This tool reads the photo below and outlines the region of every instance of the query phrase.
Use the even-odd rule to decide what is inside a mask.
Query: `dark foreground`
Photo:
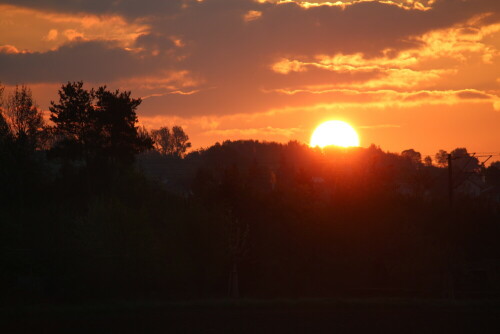
[[[254,333],[500,333],[500,301],[446,301],[368,300],[316,301],[266,301],[165,303],[161,302],[90,304],[81,305],[16,307],[2,308],[1,333]]]

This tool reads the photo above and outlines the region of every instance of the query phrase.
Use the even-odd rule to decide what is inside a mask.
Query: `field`
[[[287,300],[265,301],[256,301],[248,300],[235,302],[227,301],[183,302],[168,303],[164,302],[118,303],[71,305],[42,305],[27,307],[2,309],[4,328],[1,333],[256,333],[497,333],[500,329],[500,303],[496,301],[396,300],[364,299],[366,300],[309,300],[293,301]]]

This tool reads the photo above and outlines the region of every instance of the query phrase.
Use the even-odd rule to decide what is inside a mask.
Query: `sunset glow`
[[[311,138],[310,146],[313,147],[319,146],[321,148],[328,146],[351,147],[355,147],[359,146],[359,139],[358,135],[354,129],[350,125],[345,122],[341,121],[327,121],[318,126],[315,130]]]
[[[252,332],[277,334],[299,332],[406,333],[488,333],[499,327],[500,272],[500,0],[0,0],[0,231],[3,247],[0,289],[7,320],[6,333],[35,333],[46,327],[55,332],[144,332]]]
[[[254,139],[284,143],[295,140],[309,144],[311,132],[328,114],[360,125],[355,129],[366,145],[375,144],[395,153],[411,148],[433,156],[438,150],[464,146],[476,152],[498,152],[500,113],[500,1],[488,0],[341,0],[337,1],[265,0],[202,0],[143,1],[140,6],[134,1],[58,1],[0,0],[0,85],[5,86],[5,96],[17,85],[25,84],[30,87],[39,106],[47,111],[61,83],[82,80],[92,88],[104,84],[113,89],[129,90],[143,101],[138,113],[140,123],[149,129],[178,124],[187,129],[195,150],[225,140]]]

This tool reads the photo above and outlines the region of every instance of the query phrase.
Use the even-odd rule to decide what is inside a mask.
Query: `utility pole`
[[[453,180],[452,161],[452,155],[450,154],[449,153],[447,158],[448,164],[448,185],[449,199],[449,203],[450,209],[453,205]]]

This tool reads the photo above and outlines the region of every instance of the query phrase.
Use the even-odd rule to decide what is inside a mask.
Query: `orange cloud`
[[[465,76],[470,78],[469,67],[485,64],[494,65],[500,56],[500,23],[486,24],[482,23],[492,14],[483,14],[475,17],[464,23],[449,28],[436,30],[418,36],[410,37],[419,46],[398,52],[392,49],[382,50],[381,56],[369,57],[360,52],[351,54],[320,55],[304,56],[293,58],[282,58],[271,65],[271,70],[276,73],[284,75],[296,74],[303,75],[319,70],[350,74],[369,73],[374,75],[347,82],[338,81],[334,83],[320,85],[316,87],[310,85],[276,89],[289,94],[303,91],[318,92],[336,88],[377,90],[384,89],[433,89],[440,86],[445,86],[450,82],[467,82]],[[491,78],[491,74],[484,73],[482,77],[484,81],[494,82],[495,78]]]
[[[0,53],[10,54],[14,54],[21,53],[15,46],[11,45],[1,45],[0,48]]]
[[[132,46],[136,38],[149,30],[149,26],[139,21],[129,21],[118,15],[102,15],[58,13],[9,5],[0,5],[0,36],[3,43],[12,45],[19,49],[28,50],[32,52],[43,52],[54,49],[69,41],[79,38],[84,38],[88,40],[111,40],[117,42],[124,47]]]
[[[253,21],[259,19],[262,15],[262,11],[250,10],[243,16],[243,20],[246,22],[248,22]]]
[[[335,6],[345,8],[352,5],[357,4],[364,2],[375,2],[375,0],[353,0],[331,1],[313,1],[291,0],[257,0],[261,3],[267,2],[279,4],[283,4],[294,3],[304,8],[312,8],[322,6]],[[435,0],[420,1],[416,0],[393,0],[395,1],[387,0],[380,0],[376,2],[383,3],[389,5],[393,5],[404,9],[411,10],[409,9],[426,11],[432,9],[432,4],[434,4]]]
[[[59,34],[57,29],[52,29],[48,32],[47,36],[44,37],[44,40],[49,41],[55,41],[57,39],[58,35]]]

